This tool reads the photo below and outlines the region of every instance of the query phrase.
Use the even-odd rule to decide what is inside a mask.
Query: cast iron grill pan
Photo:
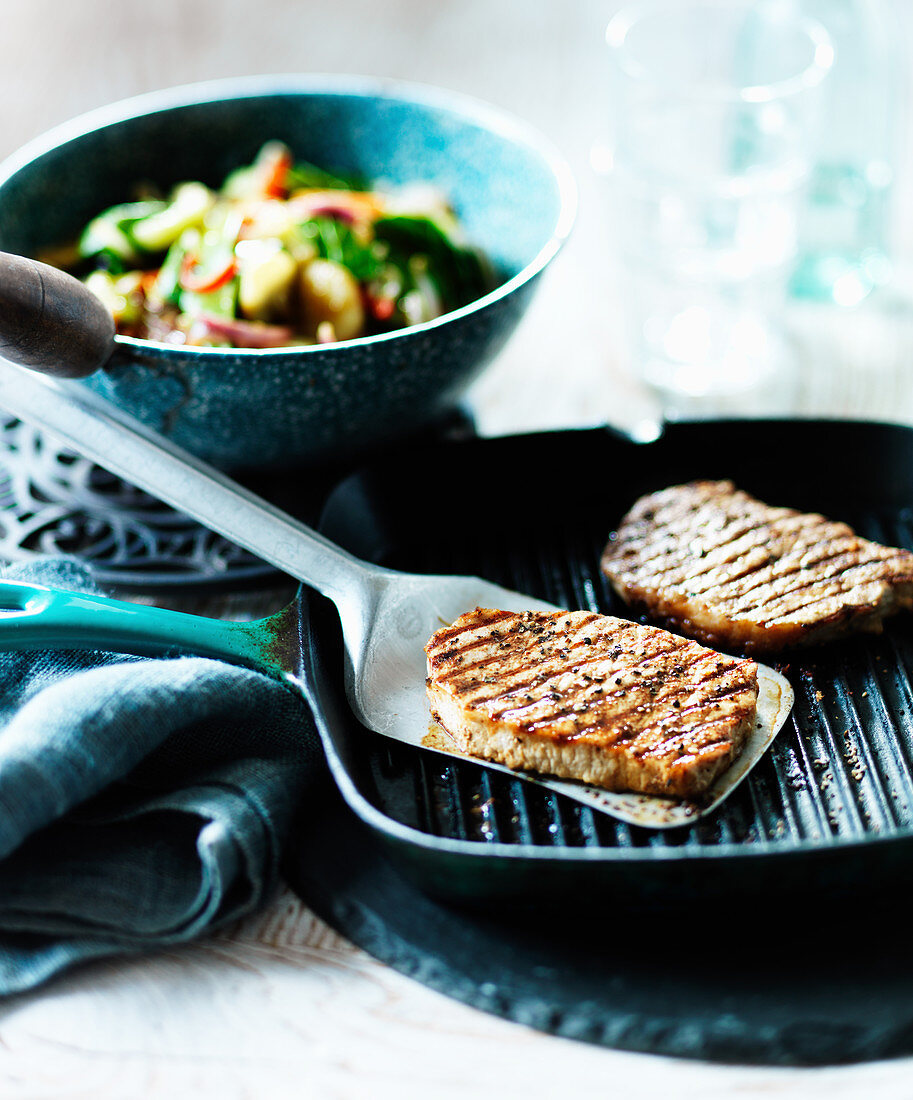
[[[331,616],[315,597],[307,650],[330,759],[349,805],[380,835],[398,862],[425,890],[454,900],[477,901],[495,897],[539,901],[576,894],[622,896],[631,903],[728,897],[734,890],[766,899],[796,890],[846,894],[903,884],[913,855],[913,620],[908,616],[890,621],[883,636],[864,636],[786,656],[776,664],[796,689],[796,708],[770,751],[739,790],[714,814],[684,829],[663,831],[632,827],[550,792],[463,761],[414,750],[366,732],[353,721],[345,705]],[[476,440],[421,449],[353,476],[335,489],[324,512],[321,530],[356,554],[392,567],[423,572],[473,573],[564,606],[627,616],[598,569],[599,556],[608,534],[639,494],[699,477],[726,478],[771,504],[788,505],[846,521],[867,538],[913,549],[913,430],[895,426],[821,421],[733,421],[672,424],[657,442],[639,445],[605,430],[550,433],[493,440]]]

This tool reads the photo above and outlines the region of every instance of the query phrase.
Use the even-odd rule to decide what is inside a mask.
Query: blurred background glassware
[[[796,259],[800,209],[810,174],[809,143],[817,122],[820,88],[834,57],[827,31],[789,4],[745,0],[647,0],[618,12],[605,32],[610,55],[611,159],[609,179],[621,293],[633,370],[665,397],[704,398],[745,392],[785,374],[791,357],[780,326],[788,281]]]
[[[835,54],[834,65],[822,93],[822,118],[813,140],[814,165],[800,229],[799,256],[790,287],[796,296],[854,306],[890,278],[893,268],[890,241],[892,188],[898,164],[898,104],[902,101],[900,44],[902,40],[893,6],[881,0],[798,0],[798,10],[822,23],[831,38]]]

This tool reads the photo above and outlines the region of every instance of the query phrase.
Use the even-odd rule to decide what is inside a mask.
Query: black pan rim
[[[769,857],[806,859],[810,855],[826,858],[841,852],[880,847],[905,847],[913,838],[913,827],[901,828],[887,835],[807,841],[784,840],[708,845],[692,848],[655,848],[555,847],[486,841],[463,840],[430,834],[403,824],[382,813],[359,790],[335,750],[331,735],[320,715],[318,724],[333,776],[348,805],[365,823],[394,843],[438,854],[515,860],[520,862],[541,861],[563,863],[572,860],[583,863],[624,863],[678,864],[691,861],[705,862],[709,859],[721,862]]]

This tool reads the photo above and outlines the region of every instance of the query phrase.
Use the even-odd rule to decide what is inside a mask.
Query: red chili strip
[[[183,259],[179,279],[181,285],[184,289],[198,293],[210,293],[220,288],[229,282],[235,275],[237,268],[234,256],[230,256],[224,264],[213,271],[197,272],[198,257],[193,253],[187,253]]]

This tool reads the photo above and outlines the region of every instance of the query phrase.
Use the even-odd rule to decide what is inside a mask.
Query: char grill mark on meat
[[[662,630],[588,612],[526,613],[521,614],[478,608],[435,634],[427,645],[429,694],[435,719],[465,751],[517,767],[570,777],[614,789],[693,797],[701,793],[734,759],[753,723],[757,697],[757,679],[755,663],[724,656]]]
[[[770,507],[725,482],[693,482],[642,497],[623,520],[603,553],[602,568],[621,597],[663,622],[705,642],[758,654],[824,641],[854,630],[879,630],[885,616],[913,605],[913,554],[857,537],[848,525],[786,508]]]

